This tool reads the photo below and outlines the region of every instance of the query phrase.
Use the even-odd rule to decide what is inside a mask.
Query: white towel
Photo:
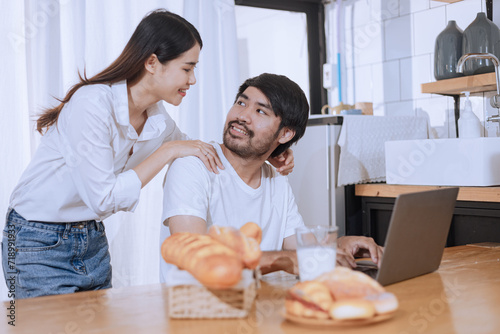
[[[381,182],[385,181],[386,174],[385,163],[385,141],[412,139],[425,139],[429,137],[428,121],[426,117],[396,116],[370,116],[362,115],[360,116],[344,116],[342,127],[338,143],[340,147],[339,170],[338,175],[337,186],[360,183]]]

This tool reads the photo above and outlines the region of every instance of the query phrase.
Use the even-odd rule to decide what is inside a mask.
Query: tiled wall
[[[357,102],[374,102],[374,115],[415,115],[423,113],[428,115],[436,137],[455,137],[454,112],[454,98],[438,95],[421,93],[421,84],[434,81],[434,46],[436,37],[446,27],[448,20],[455,20],[462,31],[475,19],[477,12],[486,11],[484,0],[466,0],[450,4],[432,0],[352,0],[343,2],[343,23],[344,31],[342,44],[344,48],[343,53],[343,102],[350,104]],[[479,93],[470,95],[474,111],[483,123],[487,116],[497,114],[499,110],[489,107],[489,97],[494,93]],[[337,52],[332,34],[327,34],[330,57]],[[489,136],[497,136],[497,123],[488,125]],[[337,93],[331,91],[329,105],[338,105]],[[333,11],[326,13],[335,20]]]

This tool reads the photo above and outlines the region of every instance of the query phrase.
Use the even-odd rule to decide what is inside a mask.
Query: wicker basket
[[[249,312],[256,297],[257,285],[256,280],[244,288],[236,289],[216,290],[194,285],[181,285],[168,287],[168,310],[170,318],[212,319],[219,318],[242,318],[247,317]]]

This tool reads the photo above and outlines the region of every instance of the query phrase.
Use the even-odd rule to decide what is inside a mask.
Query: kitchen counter
[[[165,285],[159,284],[85,292],[65,295],[42,297],[16,301],[16,327],[9,326],[4,315],[0,324],[1,333],[148,333],[191,333],[195,334],[254,333],[299,333],[328,332],[384,334],[391,333],[498,333],[500,328],[500,249],[497,245],[451,247],[445,250],[440,269],[436,272],[391,285],[386,288],[399,298],[400,308],[392,319],[380,323],[358,327],[326,328],[314,329],[298,326],[285,320],[281,314],[286,290],[297,282],[295,276],[279,272],[265,276],[255,304],[248,318],[224,320],[170,320],[167,316],[167,289]],[[5,302],[3,313],[9,304]]]
[[[394,198],[401,194],[415,192],[444,188],[441,186],[426,186],[404,185],[391,185],[383,183],[376,183],[372,184],[361,184],[355,185],[355,195],[357,196]],[[459,192],[457,200],[462,201],[487,202],[500,202],[500,189],[499,185],[494,187],[459,187]]]
[[[460,187],[447,240],[447,246],[456,246],[482,242],[500,242],[500,186],[490,187]],[[360,184],[348,186],[349,196],[346,195],[346,202],[350,205],[345,218],[351,223],[346,229],[349,235],[363,235],[372,237],[380,245],[384,244],[396,198],[399,194],[432,190],[444,187],[439,186],[393,185],[382,183],[373,183],[369,184]]]

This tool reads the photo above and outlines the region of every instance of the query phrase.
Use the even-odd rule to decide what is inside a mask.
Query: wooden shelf
[[[355,185],[355,196],[378,197],[383,197],[394,198],[401,194],[415,192],[444,188],[441,186],[425,186],[403,185],[391,185],[380,183],[376,183],[372,184],[359,184]],[[500,187],[459,187],[458,200],[464,201],[487,202],[500,202]]]
[[[492,91],[496,91],[496,81],[495,72],[461,77],[456,78],[441,80],[434,82],[421,84],[421,89],[422,93],[428,93],[446,95],[460,95],[464,91],[468,91],[472,93],[477,92]]]

